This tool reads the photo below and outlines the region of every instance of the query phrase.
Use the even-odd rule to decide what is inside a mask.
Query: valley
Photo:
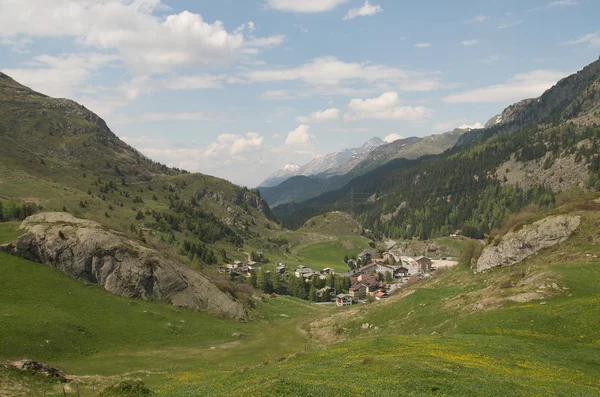
[[[600,59],[559,80],[538,97],[515,102],[485,124],[434,127],[443,134],[404,138],[395,132],[353,148],[318,157],[315,138],[305,124],[283,137],[275,133],[269,147],[255,131],[239,135],[224,132],[205,149],[177,147],[151,151],[162,156],[174,150],[197,168],[203,158],[216,162],[226,152],[228,162],[244,161],[244,172],[274,153],[313,159],[301,166],[290,163],[253,189],[226,180],[154,161],[113,132],[100,116],[75,101],[47,96],[0,72],[0,397],[285,396],[600,396]],[[304,123],[414,120],[434,114],[421,104],[407,107],[396,92],[369,99],[351,99],[344,112],[334,107],[295,118]],[[189,77],[187,84],[215,90],[256,79],[290,78],[312,66],[307,63],[297,70],[220,77],[211,82]],[[255,55],[285,38],[263,39],[250,35],[258,27],[248,21],[225,41],[245,47],[244,55]],[[223,120],[220,113],[188,112],[174,115],[144,113],[139,119],[219,122],[224,131],[237,120]],[[346,69],[393,76],[421,76],[364,63]],[[133,2],[145,17],[153,20],[150,4]],[[293,95],[279,91],[266,95],[289,101]],[[204,22],[184,13],[190,25],[204,27]],[[171,28],[175,17],[169,16],[159,25]],[[368,14],[354,10],[344,21]],[[344,62],[321,57],[316,64]],[[161,84],[170,89],[178,84],[165,80]],[[286,107],[274,116],[297,111]],[[337,80],[324,79],[328,90]],[[140,93],[120,87],[132,97]],[[219,20],[210,29],[224,28]]]

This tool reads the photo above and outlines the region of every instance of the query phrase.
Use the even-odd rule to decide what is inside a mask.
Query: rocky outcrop
[[[518,263],[541,250],[563,242],[579,227],[581,221],[579,216],[573,216],[560,215],[548,217],[534,223],[527,225],[516,231],[512,231],[506,234],[498,245],[490,245],[486,247],[477,262],[476,272],[482,272],[495,267],[504,266],[510,266]]]
[[[10,367],[12,367],[22,371],[30,371],[36,373],[41,374],[49,378],[57,380],[61,382],[67,382],[66,376],[64,372],[58,368],[50,366],[40,362],[31,360],[23,360],[10,363]]]
[[[108,291],[120,296],[147,300],[156,299],[170,303],[176,306],[208,311],[216,315],[243,320],[247,319],[247,314],[243,306],[218,289],[209,279],[179,263],[122,235],[107,229],[95,222],[76,218],[66,213],[41,213],[28,218],[20,225],[24,232],[14,243],[0,247],[3,250],[17,256],[54,267],[74,278],[99,284]]]

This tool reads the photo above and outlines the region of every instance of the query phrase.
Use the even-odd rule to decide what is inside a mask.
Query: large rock
[[[222,316],[243,320],[247,318],[247,314],[243,306],[218,289],[208,278],[167,257],[152,249],[147,248],[121,234],[109,230],[95,222],[76,218],[66,213],[40,213],[27,218],[20,227],[26,232],[13,243],[0,247],[5,251],[17,256],[54,267],[74,278],[99,284],[108,291],[117,295],[131,298],[156,299],[171,303],[175,306],[207,311]]]
[[[563,242],[577,229],[581,221],[579,216],[573,216],[559,215],[557,216],[551,216],[523,227],[517,231],[512,231],[506,234],[497,246],[491,245],[487,246],[478,260],[476,272],[482,272],[495,267],[504,266],[510,266],[520,262],[530,256],[541,250]]]

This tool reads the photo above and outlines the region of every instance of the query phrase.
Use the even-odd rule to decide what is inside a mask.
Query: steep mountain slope
[[[423,156],[439,154],[454,146],[463,134],[472,130],[468,128],[464,129],[458,128],[441,134],[428,136],[421,138],[413,137],[397,140],[374,150],[359,164],[352,171],[353,176],[358,176],[376,168],[392,160],[400,158],[411,159],[416,159]]]
[[[111,228],[146,240],[150,244],[175,256],[184,255],[196,263],[209,264],[221,261],[228,253],[237,258],[243,256],[237,250],[246,241],[257,240],[253,245],[260,246],[260,241],[275,233],[279,229],[267,204],[256,194],[224,180],[200,174],[192,174],[153,162],[115,136],[102,119],[84,107],[70,100],[50,98],[21,85],[4,74],[0,74],[0,198],[14,202],[29,202],[53,211],[67,211],[78,217],[91,219]],[[185,239],[196,249],[192,254],[182,249]]]
[[[262,196],[272,207],[291,202],[302,202],[317,196],[340,188],[351,180],[364,174],[392,160],[399,158],[414,159],[427,155],[432,155],[441,153],[455,145],[462,134],[471,130],[465,129],[456,129],[446,133],[421,138],[415,137],[397,140],[391,143],[380,145],[368,151],[361,151],[361,155],[351,157],[354,161],[347,160],[342,166],[331,169],[325,173],[311,176],[296,176],[289,179],[276,186],[268,188],[260,188]]]
[[[259,185],[262,188],[274,187],[284,182],[288,179],[295,176],[318,176],[323,178],[335,175],[341,175],[348,172],[369,155],[369,153],[378,147],[386,143],[376,136],[358,148],[352,148],[318,157],[303,166],[298,166],[293,164],[287,165],[273,174],[266,180]]]
[[[409,238],[416,236],[423,238],[447,235],[460,228],[469,236],[479,238],[502,224],[506,218],[531,203],[544,207],[554,207],[554,194],[567,187],[578,186],[589,189],[600,189],[600,159],[598,153],[600,142],[599,82],[600,78],[600,60],[588,66],[584,70],[561,81],[538,99],[519,102],[503,112],[500,122],[483,129],[465,133],[454,148],[441,155],[425,157],[412,161],[403,159],[395,160],[347,183],[341,188],[292,207],[282,206],[274,209],[289,227],[299,227],[310,217],[333,210],[350,210],[352,205],[355,216],[366,227],[389,236]],[[525,186],[520,186],[518,178],[512,181],[504,174],[521,170],[524,166],[554,171],[539,174]],[[512,168],[505,167],[508,161],[513,161]],[[575,165],[579,171],[570,172]]]

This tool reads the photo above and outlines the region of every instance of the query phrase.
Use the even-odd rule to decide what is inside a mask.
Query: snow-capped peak
[[[296,172],[300,170],[300,166],[296,164],[288,164],[283,167],[283,169],[284,171],[289,172]]]

